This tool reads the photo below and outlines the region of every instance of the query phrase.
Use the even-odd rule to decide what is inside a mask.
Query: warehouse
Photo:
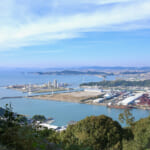
[[[129,97],[117,103],[117,105],[128,105],[132,103],[143,95],[143,93],[139,93],[134,96]]]

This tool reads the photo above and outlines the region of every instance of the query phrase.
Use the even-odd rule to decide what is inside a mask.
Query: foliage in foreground
[[[53,150],[53,149],[51,145],[44,137],[40,135],[38,131],[31,126],[27,125],[26,122],[27,119],[23,116],[14,114],[12,111],[12,109],[11,105],[6,105],[5,113],[4,114],[0,120],[0,150],[39,150]],[[22,124],[23,120],[25,122]]]
[[[123,149],[126,150],[150,150],[150,115],[149,117],[142,119],[140,119],[140,120],[136,122],[130,127],[134,136],[134,138],[132,140],[128,141],[124,140],[123,142],[124,144],[122,145],[124,145]]]
[[[82,147],[88,147],[95,150],[103,150],[111,148],[114,149],[118,150],[122,149],[122,136],[123,130],[119,124],[118,122],[114,121],[110,118],[106,116],[102,115],[97,117],[95,116],[88,117],[83,120],[80,121],[73,125],[70,125],[67,129],[67,130],[61,133],[61,139],[62,143],[68,147],[74,145],[78,145]]]
[[[99,116],[94,116],[88,117],[72,125],[68,126],[67,130],[59,133],[52,130],[44,129],[46,130],[37,130],[31,126],[24,124],[20,124],[20,120],[22,122],[26,120],[25,118],[19,116],[18,115],[16,119],[13,114],[11,109],[7,105],[6,110],[4,115],[6,119],[0,119],[0,150],[150,150],[150,117],[134,122],[132,115],[127,109],[123,114],[120,115],[120,120],[128,122],[128,127],[122,128],[118,122],[113,120],[109,117],[103,115]]]
[[[32,118],[32,120],[37,121],[41,121],[41,122],[46,120],[45,116],[43,115],[34,115]]]

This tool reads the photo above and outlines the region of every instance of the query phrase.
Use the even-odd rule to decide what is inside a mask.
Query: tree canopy
[[[46,119],[44,115],[35,115],[31,118],[35,121],[45,121]]]
[[[118,122],[114,121],[109,117],[102,115],[100,116],[94,116],[88,117],[80,121],[75,124],[68,126],[67,130],[62,133],[62,142],[66,145],[79,145],[84,147],[87,146],[95,150],[107,150],[107,149],[112,147],[117,150],[121,150],[122,146],[121,142],[122,140],[122,132],[123,132],[122,128]]]
[[[145,87],[150,87],[150,80],[138,81],[132,81],[120,80],[117,80],[113,81],[108,81],[94,82],[84,83],[79,86],[100,86],[107,87],[111,87],[126,86],[124,87],[129,86],[138,86],[142,87],[140,86]]]
[[[57,132],[53,130],[43,129],[45,130],[39,130],[33,126],[26,124],[19,123],[25,120],[22,116],[13,114],[11,105],[7,105],[4,115],[6,119],[0,118],[0,150],[62,150],[60,149],[67,150],[150,150],[150,117],[145,118],[138,121],[134,122],[132,114],[127,110],[120,115],[121,120],[129,124],[129,126],[122,128],[120,124],[116,121],[113,121],[112,118],[103,115],[99,116],[91,116],[84,119],[68,126],[66,130],[61,132]],[[40,118],[44,118],[41,115]]]

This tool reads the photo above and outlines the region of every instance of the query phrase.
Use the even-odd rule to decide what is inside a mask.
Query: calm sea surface
[[[65,125],[69,122],[72,121],[77,121],[82,119],[88,116],[95,115],[101,115],[103,114],[111,117],[115,120],[118,120],[118,115],[124,110],[118,109],[110,109],[104,106],[98,106],[83,104],[74,103],[62,102],[53,101],[41,100],[36,100],[21,98],[22,99],[17,99],[11,98],[13,99],[8,99],[0,100],[0,106],[5,108],[5,104],[10,103],[12,104],[13,108],[14,111],[18,113],[28,115],[26,116],[31,117],[36,114],[41,114],[46,116],[47,117],[53,117],[55,121],[53,124],[60,126]],[[5,89],[4,87],[9,85],[20,84],[38,84],[47,83],[50,79],[52,82],[55,78],[56,79],[60,82],[65,82],[70,84],[70,87],[73,87],[78,88],[79,83],[95,81],[99,81],[102,79],[95,76],[71,75],[70,76],[66,75],[36,75],[24,73],[16,72],[9,71],[5,72],[0,71],[0,97],[17,96],[26,95],[26,93],[24,93],[17,91]],[[150,111],[144,110],[133,109],[132,112],[136,120],[148,116]],[[109,79],[114,79],[114,77],[109,77]]]

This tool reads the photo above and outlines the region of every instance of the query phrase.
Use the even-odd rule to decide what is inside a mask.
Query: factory
[[[144,93],[139,93],[133,96],[127,97],[127,98],[123,100],[118,102],[117,105],[128,105],[134,103],[135,101],[136,100],[143,96]]]

